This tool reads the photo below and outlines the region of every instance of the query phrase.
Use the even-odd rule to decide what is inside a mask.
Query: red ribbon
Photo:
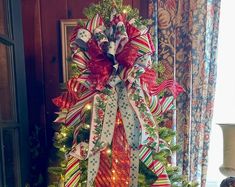
[[[130,43],[127,43],[124,47],[122,51],[118,54],[116,58],[119,64],[123,65],[125,67],[129,68],[133,67],[134,64],[138,56],[138,51],[139,49],[135,46]]]
[[[88,62],[88,67],[91,73],[89,77],[90,81],[97,90],[102,90],[105,86],[113,70],[113,64],[106,54],[102,51],[94,40],[91,40],[88,44],[88,54],[90,55],[91,59],[89,63]],[[116,59],[120,65],[122,65],[125,67],[129,68],[133,67],[134,64],[138,56],[138,47],[137,47],[130,43],[127,43],[124,47],[124,48],[116,57]]]
[[[65,92],[60,95],[60,96],[53,99],[52,100],[54,104],[58,107],[62,109],[68,109],[72,106],[76,104],[78,100],[77,99],[73,93],[69,92]]]
[[[146,69],[145,71],[140,77],[141,84],[143,85],[144,83],[147,84],[147,87],[150,88],[154,86],[155,85],[156,85],[157,76],[156,72],[152,69],[148,69],[150,68]]]
[[[112,147],[112,159],[110,159],[110,155],[106,154],[108,149],[101,151],[100,160],[100,164],[99,168],[98,173],[95,180],[95,186],[98,187],[127,187],[131,185],[129,185],[130,175],[130,147],[128,144],[126,137],[124,128],[121,119],[120,113],[118,112],[115,126],[114,135],[112,135],[116,138],[113,138]]]
[[[130,39],[134,38],[141,35],[141,32],[138,30],[140,29],[138,29],[129,23],[127,21],[126,25],[126,29],[129,40]]]
[[[102,51],[98,46],[95,41],[94,42],[93,40],[88,43],[88,54],[90,55],[91,59],[89,63],[88,62],[88,67],[91,73],[89,77],[90,82],[94,85],[97,90],[102,90],[106,84],[112,72],[112,67],[113,69],[112,63],[108,58]]]
[[[141,84],[147,84],[147,87],[150,95],[157,95],[161,92],[166,89],[169,89],[174,97],[175,99],[180,93],[184,92],[184,89],[180,84],[173,80],[166,80],[164,81],[159,85],[156,84],[157,75],[155,71],[152,69],[146,69],[145,73],[144,73],[140,76]]]
[[[115,16],[111,22],[112,25],[116,25],[120,22],[121,22],[125,23],[126,21],[126,15],[124,14],[119,14],[115,15]]]

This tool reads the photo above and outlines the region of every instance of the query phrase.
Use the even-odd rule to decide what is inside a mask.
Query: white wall
[[[218,71],[216,92],[214,113],[214,117],[212,125],[211,143],[209,153],[209,164],[207,180],[208,182],[207,187],[217,187],[220,183],[224,177],[219,171],[219,166],[221,166],[223,158],[223,145],[222,132],[220,128],[216,123],[227,123],[235,123],[235,0],[221,0],[221,7],[220,20],[219,35],[218,58],[217,62],[218,64]],[[235,141],[234,144],[235,147]]]

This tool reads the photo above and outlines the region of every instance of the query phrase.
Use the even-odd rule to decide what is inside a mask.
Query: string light
[[[87,104],[85,107],[86,110],[91,110],[92,107],[91,104]]]
[[[126,14],[127,12],[127,10],[125,9],[123,9],[123,13]]]
[[[82,182],[84,184],[85,183],[86,185],[87,181],[86,180]]]
[[[109,155],[110,155],[112,151],[110,150],[112,149],[107,149],[106,153]]]
[[[60,147],[60,149],[62,152],[66,152],[66,146],[64,144],[61,149]]]
[[[89,126],[91,125],[87,124],[84,126],[88,129],[91,127]]]
[[[62,133],[62,136],[66,137],[67,135],[67,133],[63,133],[62,131],[61,135]]]
[[[62,175],[61,174],[60,178],[63,182],[64,180],[64,176]]]
[[[118,163],[118,160],[116,158],[115,162]]]
[[[114,180],[117,178],[113,177],[111,178]]]
[[[121,121],[118,117],[117,122],[117,124],[120,125],[121,123]]]
[[[112,173],[115,173],[115,170],[112,170]]]

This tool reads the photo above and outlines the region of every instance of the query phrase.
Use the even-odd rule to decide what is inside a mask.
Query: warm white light
[[[60,133],[65,137],[68,135],[65,133]]]
[[[106,153],[109,154],[111,154],[111,149],[107,149]]]
[[[120,125],[121,123],[121,121],[118,117],[117,122],[117,124]]]
[[[86,110],[91,110],[92,107],[91,104],[88,104],[85,106]]]
[[[87,129],[91,127],[90,126],[89,124],[86,124],[86,127]]]
[[[126,14],[127,12],[126,8],[125,10],[124,8],[123,13]]]

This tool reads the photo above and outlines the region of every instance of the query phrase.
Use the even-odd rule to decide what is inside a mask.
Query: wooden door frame
[[[15,54],[18,58],[15,58],[15,70],[16,90],[16,94],[18,110],[18,118],[20,126],[21,126],[19,134],[20,136],[20,152],[21,156],[20,160],[21,182],[22,186],[24,186],[28,183],[29,169],[29,154],[28,145],[29,141],[28,124],[28,113],[26,84],[25,65],[24,53],[23,36],[22,20],[21,7],[21,1],[19,0],[11,0],[12,18],[13,36],[19,36],[14,38],[15,44]]]
[[[11,27],[12,39],[10,39],[1,35],[0,38],[0,42],[4,44],[9,46],[13,46],[13,63],[14,67],[13,68],[14,74],[12,83],[13,81],[15,88],[15,94],[17,119],[16,122],[4,123],[1,126],[1,128],[18,128],[19,130],[18,135],[13,138],[19,140],[19,152],[20,156],[16,159],[19,161],[20,167],[17,174],[20,178],[19,180],[20,186],[24,187],[28,183],[29,167],[29,157],[28,142],[29,144],[28,137],[28,110],[27,101],[26,84],[25,67],[24,52],[22,24],[21,4],[21,0],[5,0],[9,2],[9,10],[10,8],[9,20]]]

